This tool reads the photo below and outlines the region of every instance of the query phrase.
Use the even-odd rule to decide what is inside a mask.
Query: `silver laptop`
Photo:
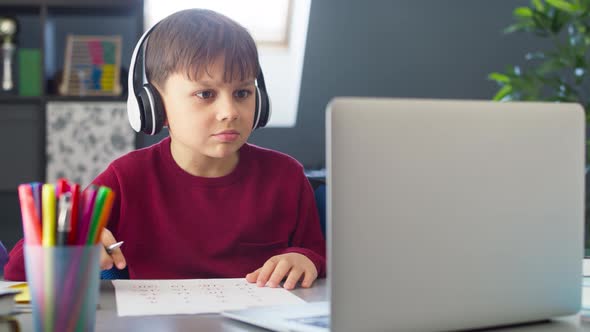
[[[584,155],[585,130],[583,109],[577,104],[531,103],[502,103],[479,101],[336,98],[329,104],[326,117],[328,206],[328,249],[331,326],[332,331],[433,331],[481,328],[542,320],[553,317],[578,313],[581,305],[582,266],[583,251]],[[317,317],[322,308],[308,316]]]

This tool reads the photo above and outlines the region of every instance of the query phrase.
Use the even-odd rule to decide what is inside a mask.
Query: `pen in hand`
[[[113,250],[121,246],[124,242],[125,241],[122,241],[118,242],[108,246],[109,247],[105,247],[107,253],[110,255],[112,254]]]

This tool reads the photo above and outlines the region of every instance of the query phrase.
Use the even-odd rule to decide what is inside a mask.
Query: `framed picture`
[[[64,69],[62,82],[59,87],[59,91],[61,95],[77,96],[117,96],[121,94],[120,74],[121,58],[121,48],[122,40],[121,36],[116,35],[112,36],[94,36],[68,35],[64,60]]]

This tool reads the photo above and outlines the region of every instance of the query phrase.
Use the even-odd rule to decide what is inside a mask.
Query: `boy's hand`
[[[100,266],[102,270],[108,270],[112,268],[114,263],[118,269],[124,269],[126,266],[126,262],[121,250],[120,247],[113,250],[110,256],[107,252],[105,248],[117,242],[113,235],[108,229],[104,228],[101,235],[101,242],[103,246],[101,253],[100,262]]]
[[[263,266],[255,271],[246,275],[246,280],[251,283],[256,282],[259,287],[265,286],[268,281],[268,286],[273,288],[277,287],[286,275],[287,277],[283,287],[289,290],[294,288],[303,275],[302,287],[306,288],[310,287],[318,275],[317,269],[312,261],[304,255],[297,253],[288,253],[274,256],[267,260]]]

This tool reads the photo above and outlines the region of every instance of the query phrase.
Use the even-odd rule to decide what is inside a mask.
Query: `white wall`
[[[294,127],[296,123],[301,79],[307,34],[311,0],[296,0],[292,2],[292,20],[288,47],[283,48],[268,46],[259,46],[259,56],[271,102],[272,108],[272,113],[270,121],[267,127]]]

